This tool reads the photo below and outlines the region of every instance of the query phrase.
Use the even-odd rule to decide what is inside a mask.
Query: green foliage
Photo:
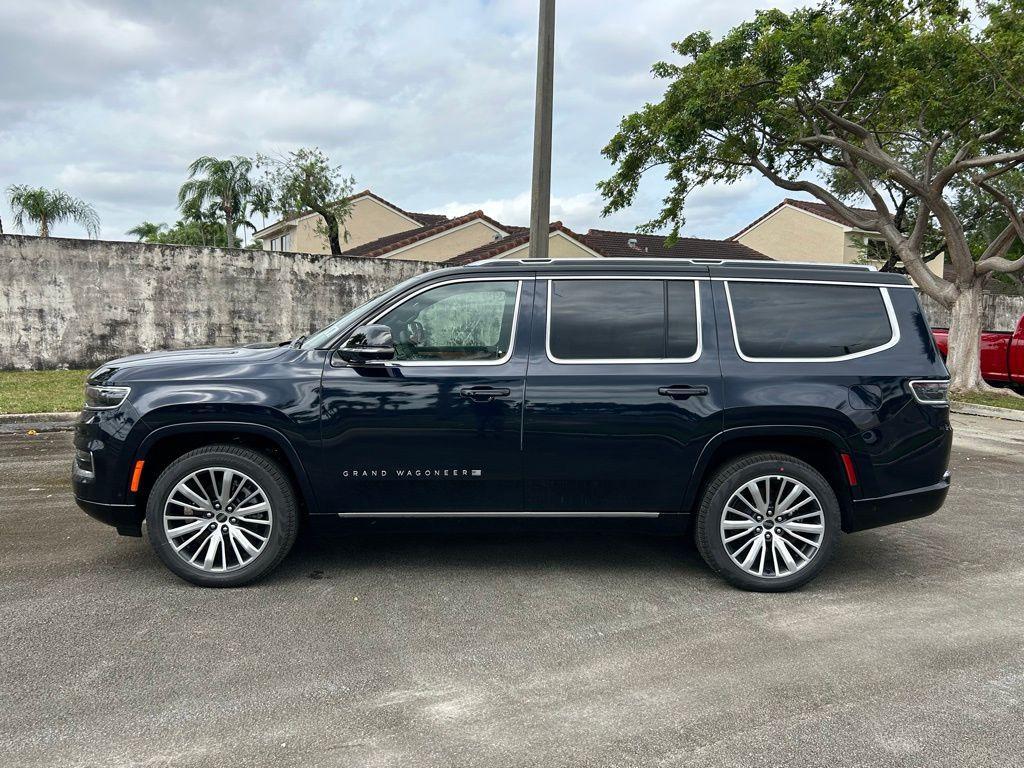
[[[145,221],[140,224],[128,230],[125,234],[135,236],[139,242],[155,242],[167,228],[166,223],[156,223]]]
[[[672,185],[659,215],[645,226],[649,232],[667,226],[677,235],[690,191],[707,183],[731,183],[751,172],[762,174],[783,188],[841,201],[864,197],[866,184],[878,191],[894,213],[902,202],[901,234],[910,233],[929,184],[948,202],[970,207],[970,193],[992,208],[997,201],[971,177],[995,165],[962,165],[979,157],[1018,152],[1024,145],[1024,2],[980,3],[971,19],[968,6],[957,0],[842,0],[793,11],[765,10],[716,41],[706,32],[694,33],[672,46],[683,61],[655,63],[653,73],[669,82],[662,100],[625,117],[603,152],[616,167],[613,175],[598,186],[606,201],[605,214],[630,205],[645,172],[660,167]],[[993,241],[988,229],[979,222],[969,245],[977,257]],[[948,228],[929,223],[933,241],[945,242]],[[824,187],[808,182],[816,177],[824,180]],[[940,172],[957,164],[947,179]]]
[[[340,241],[348,239],[348,233],[344,229],[344,223],[351,212],[351,196],[355,182],[354,178],[344,174],[340,165],[332,165],[328,157],[317,147],[300,149],[274,157],[260,155],[257,160],[259,164],[267,169],[267,185],[271,189],[275,207],[286,217],[312,211],[320,214],[322,220],[318,226],[318,233],[329,241],[332,253],[336,255],[341,252]]]
[[[62,191],[24,185],[13,185],[7,188],[9,204],[14,214],[14,225],[22,232],[26,224],[36,225],[40,237],[48,237],[53,224],[74,221],[84,228],[89,236],[98,238],[100,225],[98,214],[91,205]]]
[[[195,159],[188,169],[189,179],[180,187],[178,198],[179,207],[186,216],[186,220],[201,221],[202,212],[210,206],[223,213],[226,247],[235,247],[235,233],[240,218],[244,217],[245,206],[255,187],[250,175],[253,170],[253,161],[248,157],[236,156],[229,159],[220,159],[208,156]]]

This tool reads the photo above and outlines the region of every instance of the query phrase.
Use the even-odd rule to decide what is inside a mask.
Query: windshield
[[[353,309],[328,326],[303,340],[299,347],[303,349],[315,349],[326,345],[337,333],[363,313],[370,311],[376,307],[383,304],[411,284],[419,280],[421,276],[416,276],[400,283],[384,293]]]

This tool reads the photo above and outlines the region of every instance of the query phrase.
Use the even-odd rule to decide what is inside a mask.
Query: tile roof
[[[784,200],[761,216],[756,219],[728,239],[733,241],[752,228],[772,215],[781,208],[786,205],[797,208],[846,227],[851,226],[846,222],[826,204],[822,203],[795,199],[785,198]],[[875,215],[874,209],[852,208],[852,210],[868,215]]]
[[[378,257],[433,236],[458,227],[475,220],[483,221],[504,232],[514,229],[503,225],[487,216],[480,210],[452,219],[443,218],[438,222],[380,238],[342,252],[344,256],[363,257]]]
[[[738,242],[692,238],[680,238],[670,246],[666,245],[666,236],[591,229],[584,235],[577,234],[558,221],[550,225],[549,232],[559,231],[604,257],[690,258],[770,260],[767,256]],[[445,264],[451,266],[463,265],[497,257],[529,242],[529,228],[516,227],[509,236],[478,247],[447,260]]]
[[[754,260],[771,260],[769,257],[753,249],[734,241],[681,237],[669,246],[666,241],[667,236],[590,229],[581,239],[588,246],[607,257],[686,258]]]

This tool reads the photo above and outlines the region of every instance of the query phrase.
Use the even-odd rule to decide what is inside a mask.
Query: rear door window
[[[896,336],[881,289],[876,287],[801,283],[727,281],[727,285],[735,335],[741,356],[753,359],[823,359],[840,358],[879,349],[889,344]]]
[[[619,361],[624,362],[641,360],[660,361],[689,359],[697,354],[699,345],[695,291],[695,282],[691,280],[625,279],[564,279],[551,281],[549,299],[548,353],[555,362]]]

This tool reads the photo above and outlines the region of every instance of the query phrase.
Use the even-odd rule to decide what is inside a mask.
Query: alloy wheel
[[[779,475],[765,475],[746,482],[731,495],[725,506],[720,525],[721,538],[727,554],[736,565],[748,574],[762,578],[778,578],[791,576],[811,562],[820,549],[825,533],[825,515],[821,503],[808,486],[790,477]]]
[[[237,470],[218,466],[198,470],[181,479],[168,495],[163,511],[163,525],[167,540],[177,556],[190,566],[206,572],[228,572],[237,570],[251,564],[266,548],[274,524],[273,513],[267,494],[250,476]]]

